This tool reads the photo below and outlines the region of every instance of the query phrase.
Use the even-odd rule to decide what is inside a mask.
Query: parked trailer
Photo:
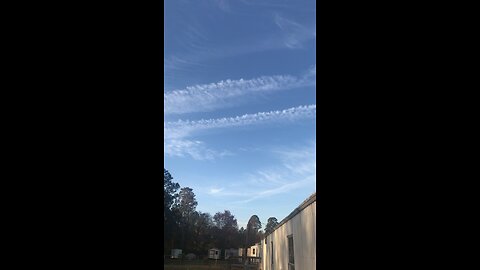
[[[259,243],[255,245],[248,248],[247,251],[247,256],[252,257],[261,257],[261,244]]]
[[[216,260],[220,259],[220,249],[219,249],[214,248],[209,250],[209,259],[214,259]]]
[[[283,269],[312,270],[316,269],[316,193],[314,193],[296,208],[273,229],[262,241],[262,270],[276,270]]]
[[[244,248],[239,248],[238,251],[238,256],[243,257]],[[248,252],[247,253],[248,255]]]
[[[172,260],[174,258],[180,258],[182,254],[182,250],[180,249],[172,249],[171,252],[171,256]]]

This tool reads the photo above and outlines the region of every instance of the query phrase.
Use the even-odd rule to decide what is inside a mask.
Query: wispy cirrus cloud
[[[223,190],[225,189],[221,188],[212,188],[209,190],[209,194],[216,194],[222,191]]]
[[[233,192],[223,188],[216,188],[217,192],[208,192],[211,196],[248,197],[245,199],[234,202],[236,205],[248,203],[255,200],[268,198],[268,197],[293,191],[293,190],[311,186],[315,189],[316,173],[316,143],[312,142],[302,147],[291,149],[279,149],[271,151],[271,154],[280,161],[279,165],[258,170],[248,175],[247,180],[244,185],[235,187],[237,191]]]
[[[164,122],[164,139],[177,139],[189,136],[194,132],[210,129],[225,128],[252,125],[262,123],[292,121],[307,118],[316,118],[316,105],[306,105],[286,109],[266,112],[260,112],[252,114],[245,114],[241,116],[212,119],[203,119],[195,121],[185,120],[180,120],[172,122]]]
[[[286,47],[290,49],[299,49],[303,48],[303,44],[308,41],[316,38],[316,29],[314,26],[310,27],[305,26],[291,19],[289,19],[277,13],[274,17],[274,21],[277,26],[282,30],[283,36],[283,42]]]
[[[271,30],[257,35],[245,36],[237,40],[233,40],[229,43],[222,43],[222,46],[218,46],[218,43],[208,42],[208,36],[205,34],[199,35],[186,27],[184,32],[188,33],[192,32],[194,34],[186,35],[184,42],[179,43],[179,46],[185,46],[188,44],[197,44],[182,52],[177,52],[165,55],[164,60],[164,66],[166,71],[177,70],[188,70],[188,66],[209,62],[210,60],[221,59],[261,52],[279,50],[294,50],[303,49],[307,43],[316,40],[316,27],[315,22],[306,23],[302,23],[275,12],[272,17],[268,19],[268,23],[272,26]],[[224,0],[218,2],[219,7],[225,11],[230,10],[229,4]],[[175,61],[180,58],[182,61]]]
[[[214,0],[214,1],[217,5],[222,11],[227,11],[227,12],[231,10],[230,4],[228,0]]]
[[[182,120],[171,122],[164,122],[164,154],[171,157],[189,157],[198,160],[213,160],[233,155],[231,151],[219,151],[208,148],[203,141],[186,139],[192,137],[197,132],[205,130],[237,127],[244,126],[280,122],[280,123],[291,122],[303,119],[316,118],[316,105],[307,105],[303,106],[293,107],[288,109],[250,114],[240,116],[224,118],[208,119],[204,119],[196,121]]]
[[[230,106],[235,102],[238,102],[239,98],[257,93],[271,92],[273,91],[291,89],[308,86],[315,86],[316,72],[312,73],[312,68],[300,76],[285,75],[269,76],[264,76],[247,80],[242,79],[236,80],[227,80],[214,83],[190,86],[184,89],[171,91],[164,93],[164,110],[165,114],[177,114],[210,111],[220,108]]]
[[[299,179],[288,179],[291,181],[284,184],[268,189],[255,193],[249,198],[245,200],[238,201],[238,203],[247,203],[255,200],[260,199],[266,198],[275,195],[290,192],[294,191],[293,190],[308,186],[315,183],[317,177],[312,175],[313,176],[309,176]]]
[[[164,140],[164,151],[165,155],[173,157],[190,157],[196,160],[213,160],[227,156],[232,155],[229,151],[216,151],[207,147],[203,142],[195,140]]]
[[[243,192],[237,191],[233,191],[230,189],[223,187],[225,188],[212,188],[208,189],[208,194],[211,195],[218,197],[247,197],[250,195],[246,193],[242,191]]]
[[[249,183],[261,191],[252,194],[251,197],[245,200],[239,201],[239,203],[247,203],[251,201],[267,197],[292,191],[296,189],[312,185],[315,186],[316,176],[316,142],[310,142],[306,146],[293,149],[281,149],[273,150],[272,154],[280,159],[281,165],[277,167],[260,170],[251,175]]]

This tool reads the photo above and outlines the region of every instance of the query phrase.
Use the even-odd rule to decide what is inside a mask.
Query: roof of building
[[[286,217],[276,226],[273,229],[270,233],[264,235],[264,239],[265,238],[274,231],[291,219],[299,213],[304,209],[311,204],[316,201],[316,192],[315,192],[304,201],[296,208]]]

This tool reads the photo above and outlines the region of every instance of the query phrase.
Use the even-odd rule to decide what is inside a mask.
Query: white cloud
[[[288,75],[267,76],[246,80],[242,79],[236,80],[227,80],[214,83],[190,86],[180,90],[175,90],[164,93],[164,110],[165,114],[178,114],[194,112],[210,111],[218,108],[230,106],[235,102],[238,102],[240,97],[253,94],[281,90],[292,89],[300,87],[315,85],[315,75],[310,68],[304,75],[299,77]]]
[[[293,121],[308,118],[315,118],[316,114],[316,105],[309,105],[305,106],[300,106],[287,109],[267,112],[260,112],[253,114],[247,114],[240,116],[225,118],[211,119],[194,121],[184,120],[180,120],[173,122],[164,122],[164,152],[166,156],[175,157],[189,157],[198,160],[213,160],[233,155],[230,151],[218,151],[208,148],[204,142],[196,140],[189,140],[185,137],[190,137],[196,132],[209,129],[226,128],[251,125],[263,123]]]
[[[224,11],[230,11],[230,5],[228,1],[229,0],[215,0],[216,3],[219,8]]]
[[[217,197],[247,197],[250,195],[244,192],[232,191],[225,190],[225,188],[212,188],[214,189],[210,189],[207,193],[211,195],[213,195]]]
[[[189,136],[192,132],[209,129],[223,128],[250,125],[268,122],[279,122],[292,121],[304,118],[316,118],[316,105],[307,105],[305,106],[292,107],[288,109],[266,112],[260,112],[253,114],[246,114],[241,116],[222,118],[193,121],[185,120],[180,120],[173,122],[164,122],[164,139],[176,139]]]
[[[211,188],[209,192],[209,194],[216,194],[222,191],[223,190],[225,189],[221,188]]]
[[[280,159],[281,163],[279,166],[260,170],[250,176],[249,186],[251,190],[245,193],[251,196],[247,199],[236,202],[242,204],[250,202],[254,200],[265,198],[275,195],[290,192],[296,189],[302,188],[307,186],[311,186],[315,187],[316,177],[316,143],[313,142],[303,147],[295,149],[282,149],[272,151],[272,154]]]
[[[315,27],[308,27],[294,21],[286,18],[278,14],[275,14],[274,19],[275,24],[282,30],[283,34],[283,40],[284,44],[287,48],[294,49],[298,49],[303,48],[303,44],[307,41],[311,40],[316,38],[316,31]]]
[[[316,78],[316,64],[314,65],[313,66],[309,68],[308,72],[305,74],[304,79],[307,80],[309,78]]]
[[[166,156],[186,157],[188,156],[196,160],[212,160],[226,156],[232,155],[229,151],[224,151],[220,152],[207,148],[204,143],[200,141],[184,140],[178,140],[174,139],[172,140],[164,140],[164,152]]]

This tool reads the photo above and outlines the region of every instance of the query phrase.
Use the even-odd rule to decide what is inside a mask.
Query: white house
[[[171,258],[180,258],[180,257],[182,254],[182,250],[180,249],[172,249],[171,252]]]
[[[254,257],[261,257],[261,244],[259,243],[257,244],[255,244],[255,245],[248,248],[247,249],[247,256]]]
[[[209,250],[209,257],[208,257],[209,259],[213,259],[217,260],[220,259],[220,249],[213,248]]]
[[[298,207],[278,224],[270,234],[266,235],[262,242],[262,270],[312,270],[316,269],[316,192],[308,198]]]

